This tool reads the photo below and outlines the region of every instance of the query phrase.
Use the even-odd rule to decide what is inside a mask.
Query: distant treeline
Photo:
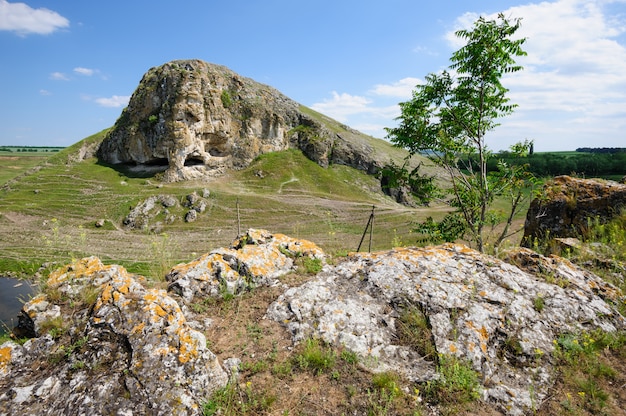
[[[626,175],[626,152],[583,152],[578,150],[574,152],[548,152],[534,153],[526,157],[518,157],[508,152],[501,152],[488,161],[488,171],[497,171],[499,159],[510,165],[528,164],[530,172],[539,177],[566,175],[576,175],[586,177],[605,177],[619,175]],[[477,159],[473,158],[472,165],[477,168]],[[462,163],[469,163],[466,158]]]
[[[584,147],[586,148],[577,148],[575,152],[593,153],[624,153],[626,152],[626,148],[609,148],[605,147],[601,148],[590,148]]]
[[[65,147],[51,146],[0,146],[0,152],[58,152]]]

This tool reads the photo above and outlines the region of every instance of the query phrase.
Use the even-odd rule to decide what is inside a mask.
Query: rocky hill
[[[325,167],[331,164],[344,164],[373,174],[390,161],[390,155],[376,147],[376,140],[351,129],[300,105],[275,89],[239,75],[225,67],[196,60],[172,61],[151,69],[145,74],[122,114],[97,150],[97,156],[101,161],[111,164],[125,164],[140,170],[164,170],[164,181],[172,182],[219,175],[232,168],[236,169],[245,167],[260,154],[292,148],[300,149],[307,157]]]

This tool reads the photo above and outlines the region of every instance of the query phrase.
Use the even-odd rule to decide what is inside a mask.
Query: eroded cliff
[[[112,164],[125,164],[139,170],[164,170],[164,180],[171,182],[220,175],[228,169],[246,167],[258,154],[298,147],[308,157],[323,166],[333,163],[343,164],[374,173],[386,162],[383,155],[377,155],[362,134],[334,122],[332,126],[311,117],[311,112],[273,88],[237,74],[226,67],[207,63],[200,60],[183,60],[170,62],[151,69],[144,75],[128,105],[98,149],[97,156],[101,161]]]

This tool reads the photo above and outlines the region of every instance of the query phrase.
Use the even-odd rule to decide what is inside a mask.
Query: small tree
[[[454,53],[451,58],[450,71],[427,75],[423,84],[417,86],[410,101],[400,103],[401,111],[399,127],[386,129],[392,142],[398,146],[406,148],[411,154],[426,152],[432,160],[446,171],[451,182],[452,204],[463,219],[466,227],[462,230],[476,245],[478,250],[484,251],[484,240],[483,229],[492,217],[489,208],[497,195],[514,192],[512,212],[506,217],[508,222],[502,235],[496,241],[499,245],[507,234],[514,215],[520,206],[522,183],[526,174],[525,170],[500,164],[498,174],[488,175],[487,160],[494,155],[485,144],[485,134],[497,126],[496,120],[512,113],[516,105],[510,103],[506,95],[508,91],[501,83],[501,77],[505,74],[519,71],[523,68],[515,63],[514,57],[527,55],[522,49],[525,38],[514,40],[510,39],[520,27],[520,18],[511,22],[500,14],[496,20],[486,20],[482,17],[475,22],[472,30],[458,30],[455,35],[466,40],[466,45]],[[532,142],[527,142],[514,146],[513,151],[519,154],[527,153]],[[477,166],[463,164],[462,160],[472,160],[478,160]]]

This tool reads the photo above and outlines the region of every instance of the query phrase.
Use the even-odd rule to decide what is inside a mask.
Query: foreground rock
[[[353,254],[334,265],[325,265],[321,272],[299,287],[287,288],[268,308],[265,316],[286,326],[295,344],[311,336],[356,353],[361,364],[374,372],[394,371],[414,382],[425,382],[438,378],[437,362],[450,355],[468,363],[480,376],[483,399],[505,413],[516,415],[533,412],[546,397],[556,377],[553,370],[555,341],[564,334],[597,329],[608,331],[626,330],[626,319],[612,306],[626,301],[621,291],[561,257],[545,257],[524,248],[507,253],[507,263],[457,244],[424,248],[401,248],[386,252]],[[45,294],[36,297],[24,306],[18,331],[32,338],[22,346],[11,341],[0,346],[0,415],[19,414],[67,415],[92,414],[199,414],[201,404],[217,389],[225,385],[228,377],[207,345],[205,337],[199,330],[211,325],[211,318],[192,311],[191,303],[208,296],[234,295],[261,285],[282,286],[277,277],[295,270],[298,257],[324,260],[324,253],[315,244],[262,230],[250,229],[230,247],[214,250],[187,264],[177,265],[167,276],[169,291],[147,288],[143,277],[131,275],[119,266],[105,266],[95,257],[83,259],[51,273]],[[419,339],[432,347],[430,351],[408,342],[400,327],[408,311],[423,315],[426,323]],[[235,372],[239,357],[229,357],[223,364]]]
[[[228,169],[245,167],[259,154],[293,148],[302,150],[305,155],[322,166],[332,163],[344,164],[373,173],[389,161],[386,155],[377,154],[363,135],[335,122],[331,129],[305,113],[300,105],[274,89],[237,74],[225,67],[211,64],[198,60],[180,60],[150,69],[143,77],[126,108],[98,149],[97,157],[106,163],[127,165],[134,169],[144,171],[164,170],[164,180],[172,182],[221,175]]]
[[[176,415],[199,414],[201,403],[213,392],[227,383],[227,376],[212,352],[207,349],[204,335],[190,327],[177,303],[162,290],[145,288],[140,277],[130,275],[121,266],[105,266],[95,257],[80,260],[51,274],[47,282],[49,295],[40,295],[26,304],[20,318],[22,331],[36,337],[21,345],[9,341],[0,347],[0,414],[74,415],[85,414],[135,414]]]
[[[586,234],[590,222],[598,221],[602,223],[608,221],[626,207],[626,185],[611,181],[575,178],[567,176],[559,176],[544,186],[540,196],[532,201],[526,219],[522,245],[530,248],[537,239],[541,242],[547,237],[551,238],[560,237],[577,237]]]
[[[248,289],[260,286],[269,286],[277,283],[276,279],[280,276],[294,270],[294,259],[301,257],[323,260],[325,256],[322,250],[313,243],[305,240],[291,238],[282,234],[272,234],[265,230],[250,229],[229,248],[221,248],[204,255],[189,263],[175,266],[165,278],[170,282],[168,290],[181,296],[186,302],[190,302],[194,297],[202,297],[207,296],[218,297],[225,293],[236,295]]]
[[[555,264],[531,251],[520,251],[512,256],[518,264],[551,263],[553,276],[561,285],[547,283],[540,275],[531,274],[512,265],[462,246],[450,245],[420,249],[397,249],[393,251],[369,254],[354,254],[335,267],[327,266],[315,279],[299,287],[287,290],[267,311],[268,317],[284,324],[292,332],[295,343],[312,336],[358,353],[363,363],[375,371],[395,370],[413,381],[426,381],[436,377],[434,357],[424,357],[413,348],[399,344],[398,328],[399,318],[410,308],[415,308],[425,315],[437,353],[455,356],[468,361],[480,374],[483,385],[483,398],[508,414],[521,414],[529,412],[545,398],[554,379],[552,370],[554,343],[560,334],[598,328],[609,332],[626,328],[626,320],[602,299],[623,300],[619,291],[595,276],[565,261]]]

